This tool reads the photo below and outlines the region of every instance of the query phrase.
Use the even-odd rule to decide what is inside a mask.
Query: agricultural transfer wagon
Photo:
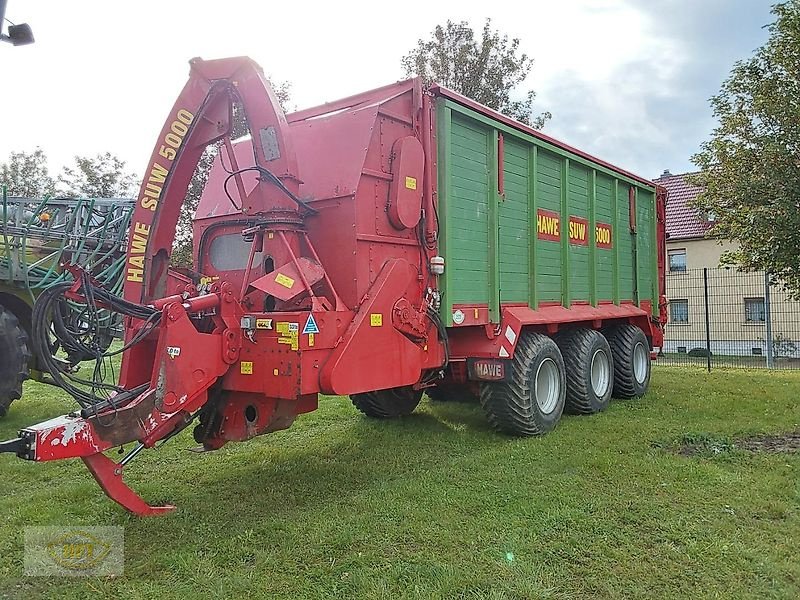
[[[191,61],[190,76],[159,135],[141,187],[130,229],[122,298],[103,289],[89,274],[76,271],[76,280],[49,287],[38,299],[33,314],[33,345],[51,374],[82,405],[79,411],[26,428],[1,448],[34,462],[80,457],[108,496],[139,515],[160,514],[172,506],[150,506],[123,483],[123,472],[137,454],[191,426],[203,451],[291,426],[297,415],[317,409],[319,394],[347,395],[366,416],[382,418],[410,415],[427,389],[436,396],[477,394],[491,424],[502,433],[537,436],[553,429],[564,411],[583,414],[601,412],[612,395],[634,398],[647,390],[652,348],[661,345],[663,318],[663,192],[652,183],[580,152],[444,88],[413,79],[285,116],[259,67],[248,58]],[[64,302],[81,303],[89,316],[101,308],[125,315],[125,347],[119,382],[77,381],[52,361],[46,338],[53,316]],[[168,265],[179,212],[200,155],[213,143],[218,152],[194,220],[195,280],[173,295],[167,292]],[[234,115],[245,115],[249,136],[232,141]],[[117,462],[103,453],[131,442],[135,446]]]
[[[29,198],[8,196],[3,188],[2,193],[0,236],[0,417],[5,415],[11,403],[21,396],[23,381],[29,377],[39,380],[46,380],[43,366],[31,352],[32,308],[36,297],[49,286],[69,280],[73,276],[61,266],[66,262],[77,264],[94,276],[99,283],[114,293],[122,293],[126,235],[134,204],[133,199],[111,198]],[[101,312],[91,332],[86,330],[99,344],[90,349],[85,338],[81,347],[52,343],[53,351],[60,351],[61,369],[75,370],[80,361],[95,357],[107,350],[120,320],[107,312]],[[78,331],[87,325],[82,315],[84,307],[77,303],[65,303],[58,317],[59,326],[67,327],[80,337]]]

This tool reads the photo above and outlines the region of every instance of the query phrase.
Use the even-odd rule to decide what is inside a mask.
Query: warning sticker
[[[405,176],[405,186],[407,189],[416,190],[417,188],[417,180],[416,178],[407,176],[406,178]]]
[[[373,327],[382,327],[382,314],[380,313],[373,313],[371,314],[370,315],[370,326]]]
[[[242,374],[249,375],[253,374],[253,362],[249,361],[242,361],[240,364],[240,373]]]
[[[273,320],[266,318],[257,318],[256,321],[256,329],[263,329],[267,330],[272,329],[272,324]]]
[[[295,282],[295,280],[279,272],[275,278],[275,282],[284,287],[291,289]]]
[[[302,334],[317,334],[320,332],[317,324],[312,314],[309,314],[303,329]]]
[[[299,338],[299,323],[285,322],[279,322],[275,324],[275,329],[280,335],[277,341],[280,344],[286,344],[290,345],[292,350],[297,350],[299,346],[298,340]]]

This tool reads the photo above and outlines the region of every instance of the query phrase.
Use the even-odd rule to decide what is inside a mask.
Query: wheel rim
[[[634,375],[638,384],[643,384],[647,376],[647,372],[649,360],[647,351],[642,343],[640,341],[634,346],[633,357]]]
[[[603,398],[608,391],[610,380],[610,366],[607,353],[603,349],[599,349],[593,354],[590,367],[592,389],[596,396]]]
[[[561,385],[558,366],[552,358],[545,358],[539,365],[536,372],[534,390],[536,402],[541,412],[547,414],[553,412],[559,400]]]

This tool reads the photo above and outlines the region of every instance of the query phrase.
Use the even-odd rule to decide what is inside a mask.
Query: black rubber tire
[[[0,417],[5,416],[11,403],[21,397],[22,391],[22,383],[28,378],[31,359],[28,337],[25,331],[14,314],[0,305]]]
[[[650,348],[649,343],[643,331],[638,327],[631,325],[623,325],[609,328],[605,333],[611,349],[614,363],[614,382],[613,397],[625,399],[640,397],[645,394],[649,386],[651,371]],[[646,353],[645,373],[643,377],[637,378],[634,366],[636,349],[641,348]]]
[[[611,398],[614,382],[613,356],[609,343],[599,331],[583,328],[577,328],[561,332],[555,339],[563,356],[566,372],[566,391],[565,412],[571,414],[588,415],[600,412],[607,408]],[[606,388],[600,395],[595,391],[592,382],[592,368],[596,353],[602,353],[607,361],[605,370]],[[603,360],[599,355],[596,359]]]
[[[426,388],[425,392],[434,402],[440,402],[479,403],[479,395],[472,390],[469,385],[461,384],[444,383],[430,388]]]
[[[566,387],[564,362],[560,350],[554,341],[545,335],[525,332],[520,337],[511,364],[511,378],[504,382],[487,382],[482,385],[480,400],[489,422],[498,431],[517,436],[537,436],[542,435],[554,429],[560,419],[565,405]],[[548,412],[543,411],[536,398],[536,378],[540,368],[546,361],[555,366],[558,385],[556,402]]]
[[[415,409],[419,403],[423,394],[422,390],[414,390],[411,386],[402,387],[350,395],[353,405],[360,411],[369,417],[382,419],[393,418],[410,415]]]

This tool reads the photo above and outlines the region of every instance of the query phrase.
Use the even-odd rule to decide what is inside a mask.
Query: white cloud
[[[0,98],[3,120],[0,160],[13,150],[43,146],[55,167],[70,161],[71,155],[110,151],[127,160],[131,168],[142,172],[164,119],[188,75],[188,59],[196,55],[206,58],[246,54],[258,61],[270,76],[293,83],[293,103],[302,108],[378,86],[401,78],[400,57],[445,19],[469,20],[477,29],[489,15],[498,29],[522,40],[523,49],[536,59],[530,86],[539,93],[538,106],[555,114],[547,132],[612,161],[639,171],[664,160],[643,153],[665,151],[665,146],[634,148],[631,140],[670,136],[652,105],[681,94],[677,83],[691,56],[651,13],[624,0],[578,0],[513,2],[476,0],[429,2],[407,0],[398,6],[369,2],[323,2],[287,3],[199,0],[112,2],[94,0],[81,2],[10,0],[7,17],[32,24],[37,42],[23,48],[0,47],[5,91]],[[705,107],[705,96],[691,106]]]

